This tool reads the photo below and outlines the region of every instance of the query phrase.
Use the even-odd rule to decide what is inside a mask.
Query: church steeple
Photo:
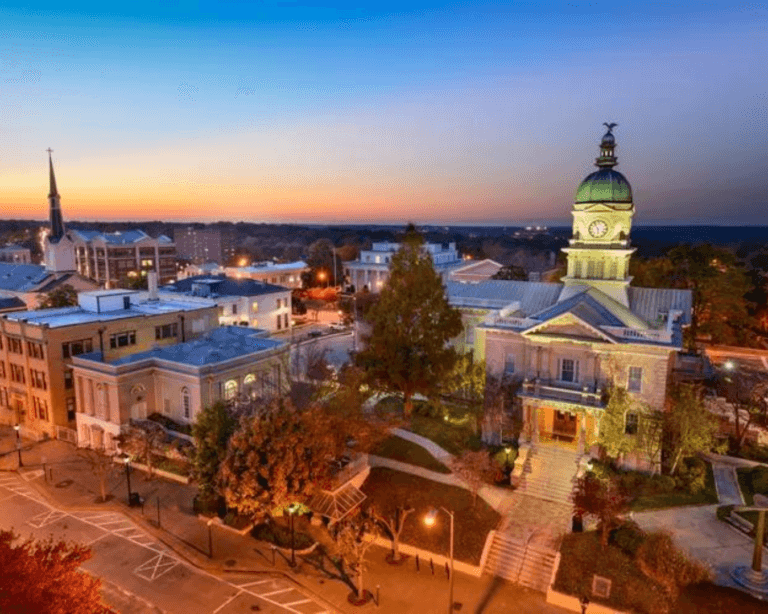
[[[57,189],[51,154],[52,151],[49,147],[48,151],[49,155],[49,175],[50,189],[48,197],[49,201],[50,233],[48,238],[51,243],[57,243],[64,235],[64,227],[63,218],[61,210],[60,199]]]

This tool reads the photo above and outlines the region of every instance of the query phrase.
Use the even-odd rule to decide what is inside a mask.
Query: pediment
[[[571,313],[565,313],[526,330],[522,334],[526,336],[553,336],[578,340],[590,340],[600,342],[604,342],[615,343],[616,342],[611,336]]]

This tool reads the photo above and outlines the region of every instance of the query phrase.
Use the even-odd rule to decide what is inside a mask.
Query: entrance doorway
[[[576,435],[577,427],[577,415],[556,410],[555,413],[553,423],[553,438],[560,439],[566,441],[573,441]]]

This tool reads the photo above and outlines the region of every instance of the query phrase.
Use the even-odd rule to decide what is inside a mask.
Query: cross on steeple
[[[49,154],[49,158],[50,156],[53,152],[53,151],[50,147],[46,150]]]

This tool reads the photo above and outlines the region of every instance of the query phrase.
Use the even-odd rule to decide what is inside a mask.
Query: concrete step
[[[522,540],[511,538],[499,532],[495,537],[490,549],[485,571],[519,584],[546,593],[551,576],[556,554],[553,550],[529,544]]]

